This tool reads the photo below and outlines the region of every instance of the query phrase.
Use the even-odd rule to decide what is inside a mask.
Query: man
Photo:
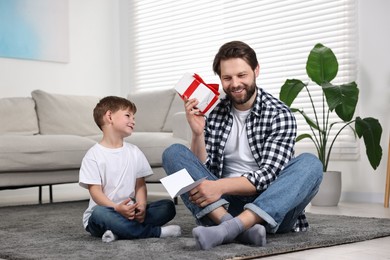
[[[281,102],[256,85],[256,79],[259,73],[259,66],[255,51],[243,42],[235,41],[224,44],[214,58],[213,70],[219,76],[226,96],[213,110],[206,119],[196,107],[198,101],[194,99],[185,100],[185,110],[187,119],[192,131],[191,151],[182,145],[174,144],[163,153],[163,166],[168,175],[185,168],[195,180],[207,177],[205,181],[181,197],[196,219],[199,226],[193,229],[193,235],[199,248],[204,250],[236,240],[242,243],[263,246],[266,242],[266,232],[272,233],[307,230],[308,225],[304,213],[305,208],[317,192],[322,179],[322,164],[314,155],[304,153],[294,158],[294,148],[296,133],[296,121],[290,110]]]

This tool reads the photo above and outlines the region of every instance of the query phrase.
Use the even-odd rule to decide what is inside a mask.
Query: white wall
[[[342,200],[373,202],[383,203],[385,186],[389,136],[390,132],[390,55],[387,49],[390,45],[390,35],[389,31],[390,17],[388,14],[390,10],[390,1],[382,0],[373,0],[369,1],[359,0],[358,10],[359,34],[359,64],[358,85],[360,89],[359,110],[359,115],[363,117],[371,116],[376,118],[381,122],[383,129],[382,143],[383,155],[381,164],[375,172],[371,167],[366,157],[363,142],[361,145],[361,157],[359,161],[355,162],[334,162],[334,167],[341,166],[343,173],[343,189]]]
[[[118,13],[118,0],[69,0],[69,41],[70,57],[68,63],[60,63],[31,60],[0,58],[0,97],[21,96],[30,96],[31,91],[35,89],[41,89],[53,93],[101,95],[112,94],[117,95],[121,94],[120,83],[120,77]]]
[[[119,0],[69,0],[69,29],[70,61],[66,63],[60,63],[26,60],[0,58],[0,97],[19,96],[29,96],[31,91],[35,89],[40,89],[55,93],[103,95],[111,94],[116,95],[125,95],[128,91],[128,81],[121,75],[120,71],[129,69],[128,65],[121,63],[120,56],[128,56],[124,53],[120,53],[120,41],[119,28],[120,14],[126,14],[125,10],[119,10]],[[342,200],[368,202],[383,203],[386,174],[386,163],[388,151],[388,141],[390,130],[390,56],[387,49],[390,44],[390,37],[388,25],[390,24],[390,1],[384,0],[373,0],[369,1],[359,0],[359,65],[358,83],[360,90],[359,115],[363,117],[370,116],[378,118],[383,125],[383,138],[381,143],[383,148],[383,158],[380,167],[375,171],[370,166],[363,150],[359,161],[335,161],[330,163],[329,169],[340,169],[343,173],[342,177],[343,185]],[[121,18],[126,21],[126,16]]]

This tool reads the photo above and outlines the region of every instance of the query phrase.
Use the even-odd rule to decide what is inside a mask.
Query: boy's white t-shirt
[[[145,177],[153,174],[152,170],[145,156],[139,148],[132,144],[124,142],[123,147],[114,149],[105,147],[97,143],[92,147],[91,147],[83,158],[79,174],[79,185],[84,188],[88,189],[88,184],[92,184],[101,185],[104,193],[110,200],[117,204],[118,204],[125,200],[130,196],[134,196],[135,190],[136,178]],[[89,218],[94,208],[97,204],[90,197],[89,205],[83,216],[83,223],[85,229],[88,223]]]

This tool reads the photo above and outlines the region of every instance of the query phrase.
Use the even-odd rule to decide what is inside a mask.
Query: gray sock
[[[233,217],[230,213],[226,213],[221,219],[221,223],[227,221],[231,219],[233,219]]]
[[[266,231],[264,226],[260,224],[255,224],[255,225],[243,232],[239,235],[237,236],[237,240],[245,244],[250,244],[258,246],[265,246],[266,242]]]
[[[266,232],[265,227],[259,224],[257,224],[238,235],[236,239],[240,242],[244,244],[249,244],[259,246],[265,246],[266,242]],[[233,218],[232,214],[227,213],[221,218],[221,222],[227,221]]]
[[[209,227],[199,226],[193,229],[192,233],[195,239],[198,249],[206,250],[222,244],[231,242],[242,232],[244,227],[242,222],[238,218],[234,218],[223,222],[219,225]]]

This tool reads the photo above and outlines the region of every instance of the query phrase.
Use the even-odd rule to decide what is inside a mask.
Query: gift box
[[[176,85],[175,89],[183,100],[185,98],[189,99],[196,98],[200,103],[196,106],[202,114],[206,114],[208,110],[209,110],[215,105],[219,98],[220,93],[218,92],[219,84],[206,84],[203,80],[199,75],[195,74],[191,75],[190,73],[185,73]]]

